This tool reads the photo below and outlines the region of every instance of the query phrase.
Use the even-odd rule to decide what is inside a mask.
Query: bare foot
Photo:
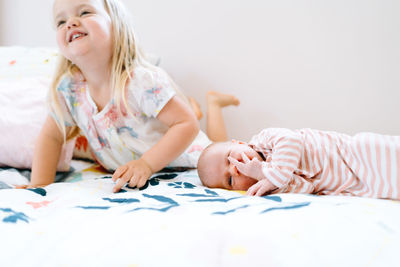
[[[228,94],[226,94],[214,91],[210,91],[208,92],[207,93],[207,103],[210,104],[215,104],[219,106],[220,107],[225,107],[231,105],[233,105],[238,106],[240,103],[239,99],[232,95]]]
[[[200,108],[200,107],[199,103],[192,97],[189,97],[189,101],[193,111],[194,111],[195,114],[198,120],[200,120],[203,116],[203,114]]]

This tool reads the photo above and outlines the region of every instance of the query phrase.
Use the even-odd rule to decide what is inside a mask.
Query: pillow
[[[46,98],[51,79],[52,73],[55,67],[57,53],[55,49],[41,48],[11,47],[0,47],[0,137],[0,166],[8,166],[18,168],[31,168],[35,141],[39,133],[47,114]],[[57,167],[57,171],[68,171],[73,152],[75,140],[70,140],[63,148],[60,160]]]
[[[16,46],[0,47],[0,115],[0,137],[0,166],[8,166],[18,168],[31,168],[35,141],[39,133],[47,113],[46,100],[48,89],[50,85],[58,54],[56,48],[36,47],[24,47]],[[76,138],[68,142],[63,148],[57,171],[65,171],[69,169],[70,162],[72,157],[93,160],[92,152],[85,137],[80,135]],[[160,64],[160,58],[153,54],[146,54],[147,59],[154,65]]]

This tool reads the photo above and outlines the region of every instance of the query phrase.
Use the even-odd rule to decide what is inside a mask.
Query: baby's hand
[[[277,188],[276,186],[272,184],[269,180],[265,178],[265,179],[259,181],[255,184],[250,187],[247,191],[246,195],[255,196],[261,196]]]
[[[119,167],[114,173],[112,177],[112,181],[117,182],[115,181],[119,180],[113,189],[113,192],[117,192],[128,182],[130,187],[135,187],[140,188],[144,186],[149,178],[153,173],[149,165],[142,159],[137,159],[139,160],[134,160],[129,162],[125,165]]]
[[[239,162],[239,161],[231,157],[228,157],[228,159],[237,169],[240,173],[249,177],[253,178],[257,180],[261,180],[265,178],[265,177],[262,171],[262,161],[259,160],[255,157],[250,160],[245,153],[242,152],[241,154],[243,162]]]

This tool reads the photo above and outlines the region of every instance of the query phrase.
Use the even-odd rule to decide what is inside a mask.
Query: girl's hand
[[[117,182],[115,181],[119,180],[113,189],[114,193],[119,191],[127,182],[130,187],[135,187],[140,188],[144,186],[149,178],[153,172],[148,164],[141,158],[140,159],[131,161],[124,165],[118,168],[114,173],[112,177],[112,181]]]
[[[46,185],[39,185],[35,186],[30,184],[26,185],[14,185],[15,187],[15,189],[27,189],[38,188],[48,186]]]
[[[253,178],[257,180],[261,180],[265,178],[265,177],[262,171],[262,161],[259,160],[255,157],[250,160],[245,153],[242,152],[241,154],[243,162],[239,162],[239,161],[229,156],[228,159],[237,169],[240,173],[246,176]]]
[[[26,189],[30,188],[29,185],[14,185],[15,187],[15,189]]]

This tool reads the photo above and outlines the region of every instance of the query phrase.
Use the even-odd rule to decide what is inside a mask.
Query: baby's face
[[[251,186],[257,182],[257,180],[240,173],[237,169],[228,159],[229,156],[243,163],[241,153],[243,153],[250,159],[256,157],[261,161],[263,160],[257,152],[246,144],[238,141],[232,141],[216,145],[207,152],[207,176],[202,179],[205,185],[212,188],[223,188],[233,190],[246,190]]]

